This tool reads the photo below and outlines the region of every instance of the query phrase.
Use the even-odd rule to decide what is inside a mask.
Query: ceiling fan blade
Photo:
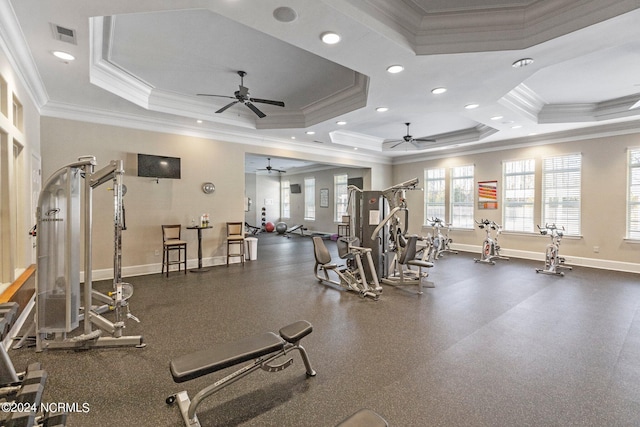
[[[400,139],[396,140],[388,140],[383,142],[383,147],[387,149],[391,149],[405,142],[403,139]]]
[[[223,112],[230,107],[238,103],[239,101],[236,100],[226,105],[215,112],[216,113],[221,113]]]
[[[250,102],[245,102],[245,105],[255,113],[258,117],[263,118],[267,116],[254,105]]]
[[[402,144],[406,143],[406,141],[402,140],[389,140],[391,141],[387,141],[383,142],[383,149],[385,150],[389,150],[393,149]]]
[[[219,97],[232,99],[236,99],[236,97],[222,95],[206,94],[200,94],[200,93],[196,95],[198,96],[202,96]]]
[[[268,104],[277,106],[284,107],[285,106],[284,102],[280,101],[269,100],[263,99],[254,98],[250,98],[250,101],[253,102]]]
[[[419,142],[423,142],[430,143],[436,142],[436,140],[431,138],[414,138],[413,141]]]

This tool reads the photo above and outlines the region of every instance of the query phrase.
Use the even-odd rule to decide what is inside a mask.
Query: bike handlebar
[[[551,224],[545,224],[544,228],[539,225],[537,225],[537,226],[539,230],[542,235],[547,235],[548,233],[549,232],[557,234],[560,237],[562,237],[565,230],[565,226],[559,227],[555,225],[557,224],[553,223]]]

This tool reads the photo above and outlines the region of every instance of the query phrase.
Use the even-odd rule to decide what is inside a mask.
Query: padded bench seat
[[[285,342],[281,337],[272,332],[268,332],[238,341],[216,346],[212,348],[179,357],[170,363],[170,370],[175,382],[179,383],[191,380],[243,362],[251,360],[283,349]]]
[[[195,412],[203,400],[238,380],[259,369],[269,372],[280,372],[293,364],[293,359],[289,358],[281,363],[274,363],[284,357],[290,352],[295,350],[299,352],[306,369],[307,376],[315,376],[316,372],[312,367],[305,349],[300,343],[301,339],[311,333],[313,329],[312,325],[304,320],[300,320],[284,327],[279,330],[279,335],[272,332],[268,332],[238,341],[229,343],[217,344],[213,348],[182,356],[170,362],[170,369],[174,382],[179,383],[188,381],[220,370],[234,365],[253,360],[253,364],[247,364],[236,371],[202,389],[191,399],[185,390],[166,398],[166,403],[170,405],[177,402],[186,427],[202,427]]]

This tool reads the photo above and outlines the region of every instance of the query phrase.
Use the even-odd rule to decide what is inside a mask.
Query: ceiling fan
[[[405,123],[407,129],[407,133],[402,139],[385,141],[383,143],[383,148],[386,150],[390,150],[400,145],[405,143],[409,143],[418,149],[426,148],[426,143],[431,143],[436,142],[435,139],[425,138],[414,138],[409,132],[410,123]]]
[[[255,113],[260,119],[267,116],[253,104],[253,102],[273,105],[283,107],[285,106],[284,102],[278,101],[255,98],[250,97],[249,92],[249,88],[245,87],[243,83],[243,78],[248,74],[244,71],[237,71],[237,73],[241,78],[241,83],[239,86],[239,90],[234,92],[234,96],[206,94],[196,94],[199,96],[208,96],[234,99],[236,100],[224,106],[214,113],[221,113],[230,107],[238,103],[241,103],[245,105]]]
[[[281,173],[286,173],[286,171],[284,170],[277,169],[272,167],[270,163],[271,158],[268,158],[268,165],[263,169],[258,169],[256,170],[262,171],[266,170],[269,174],[270,173],[273,171]]]

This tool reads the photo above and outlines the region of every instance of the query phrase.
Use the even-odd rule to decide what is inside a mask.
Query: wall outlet
[[[159,250],[155,250],[154,254],[155,256],[159,256],[160,255]]]
[[[595,253],[599,253],[600,248],[598,247],[600,246],[594,246],[593,248],[593,252]]]

